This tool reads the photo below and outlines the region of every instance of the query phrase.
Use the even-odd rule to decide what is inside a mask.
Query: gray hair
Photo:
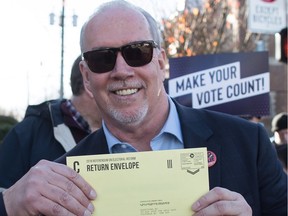
[[[159,46],[160,48],[162,41],[161,34],[159,29],[158,24],[154,18],[148,12],[143,9],[132,4],[124,0],[115,0],[108,2],[104,3],[97,8],[84,24],[82,27],[80,35],[80,44],[81,52],[84,52],[84,46],[85,30],[89,21],[98,14],[112,7],[116,6],[130,8],[140,12],[146,19],[148,23],[150,32],[152,38]]]

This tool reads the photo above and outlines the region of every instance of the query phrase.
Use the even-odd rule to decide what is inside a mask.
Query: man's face
[[[162,98],[164,94],[163,79],[164,81],[164,52],[154,47],[152,61],[144,66],[138,67],[128,66],[120,52],[118,52],[115,66],[112,70],[105,73],[95,73],[90,70],[85,62],[81,63],[82,71],[84,78],[84,83],[89,92],[94,96],[99,108],[106,123],[125,125],[136,125],[142,122],[151,120],[156,113],[161,111],[162,105],[159,99],[159,91]],[[136,12],[129,10],[114,9],[106,12],[93,18],[88,25],[86,29],[85,51],[89,51],[94,49],[106,47],[119,47],[132,42],[139,41],[152,40],[148,24],[144,17]]]
[[[286,128],[287,129],[283,129],[278,132],[283,143],[284,143],[288,144],[288,129]]]

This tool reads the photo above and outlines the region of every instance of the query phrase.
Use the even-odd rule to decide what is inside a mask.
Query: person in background
[[[286,173],[288,173],[287,162],[287,148],[288,138],[287,119],[287,113],[283,112],[281,112],[274,116],[271,122],[271,130],[273,134],[273,137],[272,142],[274,145],[277,152],[278,157],[281,162]]]
[[[73,94],[70,100],[65,99],[61,100],[54,100],[46,101],[38,105],[34,105],[28,106],[24,119],[19,123],[8,133],[0,146],[0,188],[7,188],[14,184],[19,179],[33,166],[42,159],[54,160],[73,148],[77,143],[93,131],[97,130],[101,125],[101,117],[98,111],[98,108],[93,97],[86,92],[83,85],[83,81],[79,66],[81,59],[80,55],[75,61],[71,70],[70,82],[72,93]]]
[[[242,216],[287,215],[287,176],[284,172],[270,141],[267,133],[263,126],[242,119],[234,116],[202,109],[193,109],[181,105],[167,95],[164,87],[166,54],[161,45],[161,38],[157,23],[149,13],[125,1],[121,0],[108,2],[99,7],[83,26],[81,33],[80,45],[84,60],[80,62],[80,66],[85,88],[90,95],[94,97],[103,119],[101,128],[78,143],[74,148],[54,162],[42,160],[34,166],[15,184],[0,194],[0,213],[11,215],[90,215],[97,207],[97,202],[93,205],[92,200],[96,199],[96,191],[75,171],[65,165],[67,156],[78,155],[120,153],[125,152],[150,151],[205,147],[213,156],[209,169],[209,177],[210,191],[186,208],[191,208],[191,215],[227,215]],[[117,209],[119,215],[125,215],[125,209]],[[154,181],[155,176],[146,176]],[[112,204],[106,208],[114,208]],[[187,185],[192,183],[187,180]]]
[[[263,125],[261,122],[261,116],[257,116],[246,114],[248,115],[239,115],[239,117],[240,117],[247,120],[251,122],[258,123]]]

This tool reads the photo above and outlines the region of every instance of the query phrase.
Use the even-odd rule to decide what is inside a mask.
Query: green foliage
[[[15,118],[10,116],[6,116],[0,115],[0,144],[5,136],[14,125],[18,123],[18,122]]]

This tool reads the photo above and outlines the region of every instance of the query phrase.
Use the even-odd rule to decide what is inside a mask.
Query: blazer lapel
[[[198,110],[185,107],[176,103],[175,102],[179,116],[181,127],[184,143],[184,148],[188,148],[207,147],[207,151],[212,154],[214,160],[217,162],[208,168],[209,172],[209,179],[210,189],[214,188],[216,185],[220,185],[221,181],[221,171],[220,167],[221,151],[221,143],[217,143],[217,141],[213,137],[213,131],[202,117],[203,113],[202,111],[201,114]]]
[[[98,131],[94,133],[90,140],[92,142],[90,146],[91,146],[91,152],[93,152],[93,154],[109,154],[109,151],[106,138],[104,132],[103,128],[101,127]]]

